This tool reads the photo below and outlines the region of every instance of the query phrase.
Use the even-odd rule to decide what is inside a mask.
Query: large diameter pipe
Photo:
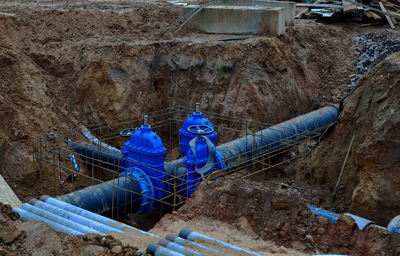
[[[250,135],[239,138],[221,145],[217,147],[217,151],[222,154],[225,160],[225,168],[231,168],[239,161],[245,160],[250,158],[252,149],[257,148],[257,154],[261,154],[282,149],[290,144],[294,144],[302,140],[307,136],[310,136],[325,129],[337,121],[338,108],[335,106],[328,106],[270,127],[261,131],[256,132],[254,136]],[[119,196],[113,196],[113,191],[112,184],[121,186],[125,188],[132,187],[132,190],[139,194],[133,194],[134,200],[132,207],[135,209],[139,209],[141,202],[140,195],[141,191],[139,185],[135,182],[129,179],[126,184],[124,178],[117,179],[86,188],[57,198],[57,199],[99,214],[109,214],[111,211],[112,199],[116,208],[118,205],[122,211],[127,205],[123,202],[131,201],[125,197],[131,193],[118,192]],[[109,150],[99,150],[94,147],[72,144],[73,148],[83,156],[94,157],[99,160],[99,165],[107,163],[108,159],[112,160],[108,163],[116,164],[117,159],[123,156],[116,154],[110,154]],[[176,172],[182,167],[186,168],[184,157],[177,160],[166,163],[164,167],[166,174],[170,177],[176,176]],[[119,203],[115,204],[118,197]]]
[[[338,113],[338,107],[331,105],[300,116],[257,132],[253,135],[248,135],[226,143],[217,147],[217,151],[226,159],[225,164],[226,168],[230,168],[238,162],[252,157],[252,150],[256,148],[256,154],[261,155],[270,152],[276,151],[292,145],[303,140],[309,136],[314,136],[336,122]]]
[[[188,229],[185,228],[180,231],[179,235],[180,237],[194,242],[197,241],[205,241],[207,244],[215,246],[222,249],[227,250],[225,249],[232,251],[232,254],[237,255],[248,255],[259,256],[259,254],[254,253],[244,249],[224,242],[207,236],[196,232],[194,232]]]
[[[251,150],[257,149],[256,153],[259,155],[274,151],[278,151],[286,147],[301,141],[306,137],[315,135],[336,122],[338,113],[338,107],[335,105],[331,105],[297,117],[257,132],[253,135],[247,135],[221,145],[217,147],[217,151],[225,158],[225,167],[230,168],[239,162],[250,158],[252,155]],[[185,157],[184,157],[177,160],[166,163],[164,168],[166,173],[170,176],[174,176],[174,173],[181,167],[186,167],[184,163]]]
[[[93,145],[85,145],[78,143],[72,143],[72,147],[75,151],[79,153],[81,161],[89,165],[93,165],[110,169],[114,170],[118,170],[119,163],[122,158],[122,152],[113,151],[107,148],[104,148],[100,146],[97,147]]]
[[[35,214],[27,211],[20,208],[15,208],[14,211],[18,213],[23,220],[28,221],[33,221],[31,220],[37,221],[41,221],[46,223],[50,225],[54,230],[62,232],[73,235],[83,235],[83,233],[77,231],[50,220]]]
[[[92,212],[107,216],[111,216],[113,209],[115,214],[120,213],[125,210],[132,210],[134,212],[138,210],[142,202],[142,198],[138,195],[141,191],[138,181],[126,177],[122,177],[92,186],[64,195],[57,197],[58,200],[65,202]]]

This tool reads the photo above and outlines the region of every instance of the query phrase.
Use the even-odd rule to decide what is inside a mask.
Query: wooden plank
[[[356,5],[361,6],[367,9],[372,10],[376,12],[381,14],[390,16],[391,17],[400,18],[400,14],[390,11],[383,11],[379,9],[372,7],[371,6],[360,3],[354,0],[345,0]]]
[[[388,15],[385,15],[385,17],[387,20],[391,28],[394,29],[395,27],[391,19]],[[379,5],[382,10],[382,11],[386,12],[386,10],[382,2],[380,0]]]
[[[381,20],[382,18],[381,16],[372,11],[364,11],[364,13],[368,18],[376,20]]]
[[[342,5],[326,4],[318,4],[302,3],[296,3],[296,7],[302,7],[317,8],[321,8],[338,9],[343,9],[343,7]]]

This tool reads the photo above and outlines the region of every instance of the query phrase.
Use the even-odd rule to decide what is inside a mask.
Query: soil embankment
[[[318,184],[328,184],[333,187],[336,181],[348,147],[350,139],[355,133],[354,142],[344,171],[339,193],[350,205],[351,212],[372,220],[385,227],[390,220],[399,214],[400,208],[400,178],[398,174],[400,170],[400,131],[400,54],[396,53],[391,55],[378,65],[369,73],[359,80],[352,95],[343,102],[343,109],[338,120],[338,125],[330,136],[324,141],[312,156],[312,166],[298,176],[305,177]]]

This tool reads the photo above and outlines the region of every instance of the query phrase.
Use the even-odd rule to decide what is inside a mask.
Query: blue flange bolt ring
[[[121,173],[120,177],[126,176],[126,175],[130,177],[134,180],[137,181],[141,189],[142,198],[142,202],[141,206],[137,212],[135,213],[147,213],[153,206],[155,195],[155,193],[153,185],[148,175],[143,171],[139,168],[135,167],[130,167],[125,171]]]

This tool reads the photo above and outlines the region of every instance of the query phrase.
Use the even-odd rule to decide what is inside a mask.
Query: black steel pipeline
[[[245,160],[252,156],[251,151],[256,148],[258,155],[281,149],[285,147],[289,144],[294,144],[303,140],[308,136],[312,136],[336,122],[338,111],[337,106],[328,106],[257,132],[253,135],[245,136],[218,146],[217,151],[222,154],[225,160],[225,168],[231,168],[239,160]],[[111,209],[112,201],[114,201],[114,206],[126,207],[126,202],[130,202],[126,196],[132,194],[125,191],[119,191],[114,195],[112,184],[121,186],[127,189],[131,189],[136,193],[133,194],[132,207],[137,210],[141,205],[140,186],[137,181],[123,178],[119,178],[104,183],[93,186],[58,197],[57,199],[93,212],[104,214],[110,213]],[[118,166],[119,159],[121,159],[122,155],[116,154],[110,154],[110,150],[98,150],[94,147],[81,145],[76,143],[73,147],[81,156],[90,158],[95,157],[99,160],[98,164],[110,163],[113,166]],[[166,163],[164,167],[166,174],[170,177],[179,176],[180,167],[186,168],[183,158]],[[119,202],[115,203],[117,199]]]

